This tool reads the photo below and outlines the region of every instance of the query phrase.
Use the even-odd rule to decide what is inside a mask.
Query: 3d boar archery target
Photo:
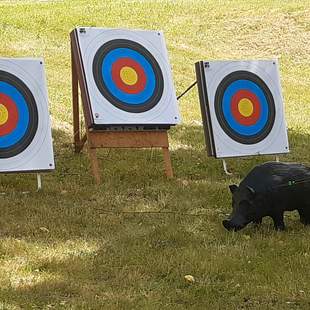
[[[117,29],[85,28],[77,28],[80,49],[90,101],[90,109],[94,125],[159,124],[173,125],[179,123],[180,119],[165,42],[161,32],[153,31],[137,31]]]
[[[0,59],[0,172],[8,172],[50,170],[54,168],[54,162],[51,141],[51,136],[47,103],[47,97],[43,65],[42,60],[26,59]]]
[[[230,62],[226,61],[218,62],[203,62],[196,64],[196,70],[199,81],[199,88],[202,111],[204,120],[207,139],[207,143],[212,144],[208,148],[210,155],[218,157],[227,157],[265,154],[288,153],[288,144],[286,128],[284,117],[283,105],[277,63],[276,61],[236,61]]]

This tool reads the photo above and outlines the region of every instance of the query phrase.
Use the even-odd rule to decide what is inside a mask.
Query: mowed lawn
[[[36,175],[0,175],[0,309],[251,309],[310,309],[310,228],[302,226],[295,212],[286,213],[287,232],[274,232],[271,220],[265,219],[261,228],[256,229],[251,225],[236,234],[225,231],[221,223],[230,211],[229,184],[238,183],[254,165],[275,158],[271,156],[228,160],[228,166],[234,173],[232,177],[224,174],[220,161],[206,156],[198,96],[196,87],[180,100],[183,123],[169,131],[175,179],[167,180],[164,176],[161,150],[103,150],[99,152],[103,183],[96,187],[89,172],[89,161],[86,153],[74,155],[72,144],[71,82],[69,33],[75,26],[89,26],[163,30],[165,34],[177,95],[195,81],[194,62],[201,60],[228,59],[262,59],[279,58],[282,84],[291,150],[290,155],[280,156],[282,161],[298,161],[310,165],[310,6],[309,0],[289,1],[255,0],[249,1],[137,1],[104,0],[44,1],[1,1],[0,6],[0,57],[45,57],[57,170],[43,176],[43,191],[36,192]],[[193,275],[195,282],[186,281],[184,275]]]

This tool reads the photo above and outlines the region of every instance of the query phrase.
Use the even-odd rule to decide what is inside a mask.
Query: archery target
[[[151,53],[140,44],[130,40],[119,39],[109,41],[99,48],[95,56],[93,64],[93,73],[96,84],[102,95],[111,103],[120,109],[129,112],[138,113],[147,111],[153,108],[160,101],[163,91],[163,75],[158,63]]]
[[[54,163],[51,139],[51,130],[49,120],[47,97],[43,64],[43,60],[29,59],[0,59],[0,172],[8,172],[49,170],[54,169]]]
[[[8,72],[0,70],[0,158],[10,158],[20,153],[26,149],[32,141],[37,130],[38,124],[38,113],[34,97],[28,87],[17,77]]]
[[[266,138],[270,132],[274,124],[275,118],[275,106],[273,97],[268,87],[263,80],[253,73],[248,71],[235,71],[226,76],[217,87],[214,103],[217,120],[224,131],[229,136],[234,140],[243,144],[254,144],[259,142]]]
[[[289,151],[286,125],[284,117],[283,101],[279,79],[278,64],[276,60],[271,61],[217,61],[205,63],[205,76],[211,123],[213,130],[216,157],[227,157],[266,154],[286,153]]]
[[[95,124],[168,124],[173,125],[179,123],[180,119],[165,42],[161,32],[149,31],[134,31],[118,29],[77,28],[79,42],[90,99],[93,118]]]

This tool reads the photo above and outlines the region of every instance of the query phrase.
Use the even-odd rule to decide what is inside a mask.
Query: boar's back
[[[277,186],[288,184],[288,182],[309,179],[309,191],[310,189],[310,168],[298,163],[268,162],[257,166],[252,170],[250,172],[240,184],[240,187],[246,186],[250,186],[257,192],[263,193],[274,188],[277,188]]]

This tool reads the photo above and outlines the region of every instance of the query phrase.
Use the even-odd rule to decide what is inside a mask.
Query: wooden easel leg
[[[168,178],[172,178],[173,176],[173,172],[172,168],[170,155],[168,147],[164,147],[162,148],[164,159],[165,167],[165,171],[166,175]]]
[[[90,147],[88,148],[89,152],[90,159],[92,172],[96,182],[98,185],[100,182],[100,178],[99,165],[97,156],[95,148],[90,148]]]

